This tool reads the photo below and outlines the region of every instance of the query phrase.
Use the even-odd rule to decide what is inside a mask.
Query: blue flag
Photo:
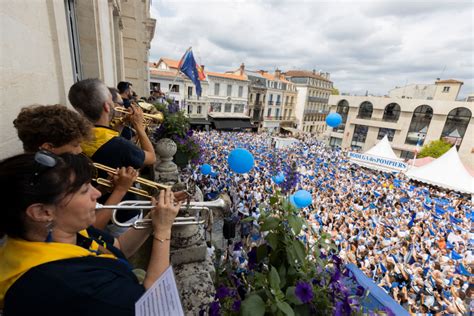
[[[450,221],[458,224],[463,222],[462,221],[461,219],[458,219],[450,215],[449,214]]]
[[[454,260],[458,260],[462,259],[462,256],[457,253],[456,251],[452,250],[451,253],[451,258]]]
[[[199,77],[198,67],[195,60],[191,49],[188,49],[181,59],[178,65],[179,71],[180,71],[188,77],[194,84],[196,88],[196,94],[201,97],[202,90]]]

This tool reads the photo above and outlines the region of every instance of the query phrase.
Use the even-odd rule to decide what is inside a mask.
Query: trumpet
[[[116,205],[106,205],[96,204],[96,210],[105,209],[114,209],[112,216],[112,222],[119,227],[132,227],[136,229],[144,229],[152,227],[152,220],[149,218],[143,218],[143,210],[148,210],[154,208],[150,201],[145,201],[137,200],[135,201],[123,201]],[[201,218],[201,212],[206,210],[208,219],[212,220],[213,216],[212,211],[214,209],[225,209],[228,205],[222,197],[216,200],[205,202],[190,202],[189,205],[185,205],[181,206],[181,210],[194,210],[197,215],[191,216],[176,217],[173,226],[196,225],[204,224],[207,220]],[[140,219],[139,219],[132,223],[122,223],[117,220],[116,213],[120,210],[140,210]]]
[[[156,191],[168,189],[171,189],[171,186],[166,185],[155,182],[144,178],[138,177],[135,183],[140,183],[141,185],[149,187]],[[136,194],[144,197],[149,198],[153,197],[154,195],[145,190],[137,188],[133,186],[129,188],[128,192]],[[97,169],[102,170],[115,175],[117,174],[116,169],[104,165],[99,163],[92,163]],[[99,184],[108,187],[113,187],[112,181],[102,178],[98,178],[92,179]]]
[[[154,114],[148,113],[143,113],[144,120],[143,122],[145,126],[148,126],[152,124],[158,124],[163,122],[164,118],[163,113],[159,112]],[[128,109],[124,107],[115,107],[114,109],[115,111],[124,115],[129,115],[130,113]]]

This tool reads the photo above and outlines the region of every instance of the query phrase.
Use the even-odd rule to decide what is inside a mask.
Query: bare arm
[[[133,104],[132,103],[131,107],[133,111],[130,118],[133,125],[136,131],[139,142],[141,147],[145,154],[144,165],[150,165],[156,163],[156,157],[155,152],[153,146],[146,133],[145,128],[143,124],[143,112],[141,108]]]

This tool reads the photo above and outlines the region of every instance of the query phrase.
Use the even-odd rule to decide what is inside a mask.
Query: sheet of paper
[[[179,295],[172,267],[170,265],[168,268],[153,285],[152,287],[148,289],[140,299],[135,303],[135,316],[167,316],[171,315],[176,316],[184,316],[184,314]]]

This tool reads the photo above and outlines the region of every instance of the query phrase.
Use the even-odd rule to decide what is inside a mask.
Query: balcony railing
[[[268,101],[268,105],[273,105],[273,101]]]
[[[281,104],[281,102],[280,101],[276,101],[275,104],[276,106],[280,106]]]
[[[283,118],[283,116],[267,116],[266,115],[265,120],[270,121],[282,120]]]

